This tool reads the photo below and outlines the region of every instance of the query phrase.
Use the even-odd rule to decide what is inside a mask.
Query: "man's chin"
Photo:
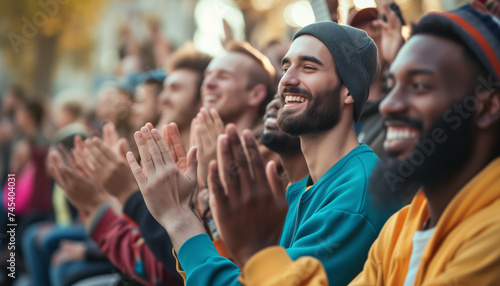
[[[381,206],[386,206],[395,203],[405,202],[408,203],[416,192],[421,186],[421,181],[415,169],[412,169],[408,159],[398,160],[396,154],[392,156],[388,156],[388,159],[379,162],[374,169],[370,177],[369,182],[368,191],[373,195],[375,204]]]
[[[411,154],[411,151],[406,151],[408,150],[402,151],[389,151],[384,149],[384,151],[386,155],[387,161],[399,161],[408,160]]]

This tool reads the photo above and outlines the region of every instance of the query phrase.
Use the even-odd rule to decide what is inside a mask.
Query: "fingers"
[[[147,146],[147,148],[152,158],[152,160],[155,166],[155,168],[161,168],[165,163],[161,154],[160,149],[150,130],[146,127],[142,127],[141,129],[141,133],[146,142]],[[160,139],[161,141],[161,137],[160,135]]]
[[[210,113],[212,117],[218,135],[221,134],[225,133],[224,132],[225,127],[223,122],[218,113],[215,109],[211,109]]]
[[[181,136],[177,126],[175,123],[170,123],[168,126],[168,130],[169,138],[174,148],[169,150],[173,150],[176,155],[177,159],[185,158],[187,156],[186,151],[183,145],[181,140]]]
[[[204,152],[205,148],[204,143],[202,139],[201,131],[201,127],[196,123],[194,127],[194,145],[192,146],[197,146],[200,152]]]
[[[48,155],[48,164],[49,170],[51,174],[54,178],[55,180],[63,189],[66,188],[65,183],[61,175],[61,173],[59,169],[58,162],[60,160],[62,160],[57,152],[58,151],[50,151]]]
[[[153,129],[152,128],[151,133],[158,147],[163,160],[164,164],[175,164],[174,160],[171,155],[171,152],[168,147],[166,142],[163,139],[157,129]]]
[[[202,146],[197,145],[196,138],[196,125],[198,124],[197,121],[196,117],[191,121],[190,134],[190,147],[195,146],[197,146],[199,148]]]
[[[490,13],[491,13],[497,17],[500,17],[500,4],[497,0],[495,3],[494,1],[491,8],[490,6]]]
[[[228,202],[228,199],[226,195],[222,184],[220,178],[217,161],[213,160],[209,164],[208,187],[209,187],[210,205],[211,209],[222,209],[221,207],[227,206]],[[212,203],[214,203],[218,206],[212,206]]]
[[[109,147],[111,147],[115,145],[118,142],[119,138],[119,137],[114,124],[111,122],[107,123],[103,126],[103,140],[105,144]]]
[[[80,151],[83,150],[84,145],[83,144],[83,140],[81,136],[80,135],[76,135],[74,138],[74,151],[75,149]]]
[[[145,127],[149,129],[150,131],[155,127],[151,124],[153,123],[147,122],[145,125]]]
[[[187,155],[187,167],[185,173],[186,176],[193,182],[197,182],[197,167],[198,163],[197,156],[197,149],[194,145],[189,151]]]
[[[69,166],[72,156],[69,150],[64,146],[60,143],[57,146],[58,151],[61,156],[62,162],[64,165]]]
[[[242,159],[237,153],[242,151],[236,151],[237,147],[232,144],[237,144],[239,140],[233,124],[230,124],[226,129],[226,134],[219,136],[218,141],[218,147],[217,154],[220,171],[219,173],[220,179],[224,186],[230,201],[236,200],[240,200],[241,196],[241,190],[240,175],[246,172],[241,170],[245,163],[241,163]],[[246,168],[248,169],[248,164]]]
[[[477,0],[472,0],[470,4],[470,5],[478,11],[482,13],[488,13],[488,11],[485,5],[479,1]]]
[[[389,26],[393,28],[401,25],[401,23],[398,18],[395,12],[391,9],[390,8],[389,3],[385,3],[383,6],[384,14],[385,14],[387,18],[387,22],[389,25]]]
[[[201,140],[201,143],[206,146],[208,146],[212,140],[211,139],[211,134],[210,134],[208,125],[204,118],[202,113],[200,111],[197,116],[198,123],[196,127],[196,130],[197,134]]]
[[[141,132],[138,131],[134,133],[134,138],[140,154],[142,164],[147,175],[148,174],[152,174],[155,172],[155,168],[153,164],[153,159],[146,145],[146,142],[141,133]],[[128,160],[130,165],[129,157],[129,153],[132,153],[128,151],[127,155],[127,159]],[[134,168],[133,170],[134,174],[135,176]],[[134,160],[135,162],[135,157]]]
[[[109,146],[103,143],[104,142],[97,138],[94,138],[91,143],[92,146],[95,154],[100,157],[104,159],[105,161],[109,160],[112,161],[116,161],[116,158],[117,154],[116,154],[111,150]]]
[[[251,170],[257,184],[262,183],[266,181],[265,170],[265,165],[261,155],[256,141],[253,134],[250,130],[244,130],[243,135],[248,156],[249,156],[249,161],[252,169]]]
[[[92,172],[93,167],[90,166],[90,163],[86,156],[84,148],[84,144],[81,138],[78,139],[80,139],[79,145],[78,147],[75,143],[75,147],[72,151],[73,157],[74,158],[70,159],[70,163],[74,169],[78,171],[83,176],[87,178],[90,178],[93,171]],[[75,142],[76,144],[76,139]]]
[[[389,27],[389,24],[386,22],[382,20],[375,20],[371,22],[373,23],[372,24],[377,28],[385,29]]]
[[[129,150],[130,152],[130,146],[128,142],[125,138],[122,138],[118,140],[118,155],[125,159],[126,159],[126,154]]]
[[[238,187],[242,190],[241,185],[247,186],[252,183],[252,176],[251,171],[249,167],[250,165],[243,145],[237,132],[235,124],[230,124],[226,130],[230,143],[232,149],[233,157],[235,161],[236,165],[236,174],[233,175],[239,178],[238,179],[240,184]]]
[[[84,153],[85,155],[84,159],[88,161],[92,166],[94,170],[98,168],[98,166],[99,166],[105,163],[105,159],[103,157],[99,156],[99,152],[95,146],[94,147],[91,139],[86,139],[84,143],[85,145]]]
[[[178,162],[179,158],[177,158],[177,154],[176,154],[174,145],[170,137],[168,129],[169,129],[167,124],[163,126],[162,131],[162,136],[167,145],[168,149],[171,151],[171,155],[174,161],[177,162]]]
[[[137,162],[132,152],[127,152],[126,157],[131,170],[138,184],[140,189],[143,190],[147,183],[147,179],[142,171],[142,169],[138,163]],[[137,132],[135,132],[139,134],[141,133]]]
[[[92,177],[91,174],[92,174],[89,170],[84,167],[81,166],[83,165],[74,158],[70,158],[70,164],[73,169],[81,176],[87,178],[87,179]]]
[[[201,116],[202,114],[204,124],[209,136],[210,136],[210,141],[216,141],[212,139],[218,138],[217,137],[219,134],[216,129],[215,123],[212,118],[208,111],[205,107],[202,107],[200,110]]]
[[[282,202],[280,203],[286,202],[286,191],[284,187],[283,188],[283,183],[279,174],[278,173],[275,162],[271,161],[267,164],[266,169],[266,173],[267,179],[269,183],[274,196],[275,197],[277,202]]]
[[[219,180],[224,187],[224,189],[227,193],[228,187],[228,182],[230,182],[229,173],[227,170],[229,169],[229,165],[233,163],[232,153],[230,150],[228,136],[225,134],[223,134],[218,137],[217,152],[217,156]]]

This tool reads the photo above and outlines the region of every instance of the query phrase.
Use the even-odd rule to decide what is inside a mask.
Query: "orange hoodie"
[[[500,285],[500,158],[497,158],[478,174],[461,189],[448,205],[439,220],[433,235],[424,250],[414,285]],[[365,285],[403,285],[407,274],[412,248],[412,239],[415,231],[420,230],[429,216],[426,197],[420,191],[410,205],[401,210],[389,219],[371,248],[363,270],[350,284],[358,286]],[[240,277],[240,281],[245,285],[327,285],[326,274],[319,261],[311,257],[305,257],[293,262],[284,249],[276,246],[261,250],[247,262]]]

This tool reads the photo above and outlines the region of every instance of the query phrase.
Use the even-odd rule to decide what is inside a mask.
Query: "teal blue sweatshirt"
[[[321,260],[327,273],[330,285],[347,285],[362,269],[370,247],[387,219],[402,206],[395,206],[381,210],[372,206],[372,198],[367,191],[368,177],[379,159],[367,145],[361,144],[340,160],[317,182],[307,188],[308,177],[289,186],[287,190],[287,197],[289,208],[281,238],[278,244],[286,248],[289,255],[294,260],[303,256],[313,256]],[[187,285],[239,285],[238,278],[240,271],[235,264],[219,255],[207,235],[198,235],[185,242],[179,251],[178,255],[179,261],[187,276]]]

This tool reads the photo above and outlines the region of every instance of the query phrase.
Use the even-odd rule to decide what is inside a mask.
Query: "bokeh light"
[[[376,4],[374,0],[353,0],[353,3],[356,8],[357,9],[359,10],[372,7],[376,7]]]
[[[293,27],[303,27],[310,24],[315,22],[315,18],[313,10],[309,2],[307,1],[299,1],[292,4],[286,5],[283,16],[286,23]]]

